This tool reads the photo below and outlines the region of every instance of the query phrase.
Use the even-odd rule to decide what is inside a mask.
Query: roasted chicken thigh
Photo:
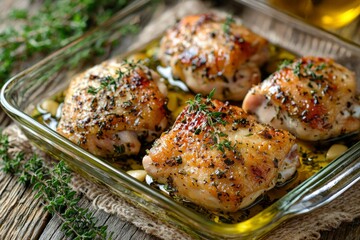
[[[93,154],[104,157],[113,157],[136,154],[138,153],[141,145],[141,141],[152,141],[161,134],[167,126],[166,106],[165,92],[161,92],[158,87],[160,84],[158,75],[146,67],[136,63],[120,63],[113,61],[108,61],[94,67],[75,77],[71,82],[67,92],[62,111],[62,115],[56,131],[68,138]],[[167,88],[160,87],[163,90]]]
[[[243,102],[243,108],[246,112],[254,114],[260,122],[269,124],[276,128],[280,128],[288,130],[300,139],[313,141],[326,139],[350,132],[360,130],[360,102],[356,92],[356,81],[354,73],[339,64],[328,58],[311,57],[303,57],[277,71],[264,81],[250,90]]]
[[[173,75],[179,78],[185,82],[191,90],[197,93],[209,94],[212,89],[217,88],[214,98],[222,100],[242,100],[249,89],[260,81],[260,75],[259,66],[267,60],[268,56],[268,44],[265,39],[253,33],[248,29],[243,26],[236,24],[232,18],[222,19],[212,14],[203,14],[184,17],[172,28],[167,31],[161,41],[160,46],[160,50],[158,55],[163,64],[171,67]]]
[[[170,130],[157,139],[148,153],[143,159],[143,165],[148,174],[157,182],[167,184],[174,189],[176,195],[209,209],[233,212],[249,205],[264,192],[274,187],[277,182],[283,182],[291,177],[299,164],[295,139],[290,133],[257,123],[252,117],[247,114],[240,108],[216,100],[204,99],[197,96],[181,113]]]

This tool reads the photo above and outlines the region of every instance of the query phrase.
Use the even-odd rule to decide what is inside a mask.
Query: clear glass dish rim
[[[76,44],[81,44],[82,41],[93,34],[96,34],[97,30],[95,29],[66,46],[45,58],[36,64],[13,77],[8,81],[1,90],[0,98],[0,102],[6,113],[22,127],[28,131],[33,131],[66,150],[73,153],[87,161],[95,167],[101,167],[110,177],[114,177],[132,187],[137,191],[155,200],[168,210],[172,210],[177,215],[177,219],[185,218],[181,221],[191,227],[195,227],[198,234],[202,231],[215,234],[219,236],[236,237],[259,236],[272,229],[289,217],[312,210],[327,203],[343,192],[358,180],[358,176],[343,188],[330,198],[326,199],[315,206],[311,208],[295,209],[291,207],[304,197],[304,193],[308,192],[309,188],[317,182],[321,182],[336,169],[344,167],[352,163],[354,158],[358,158],[360,154],[360,142],[356,143],[349,151],[334,161],[298,186],[275,203],[255,216],[245,221],[233,224],[219,223],[206,219],[200,215],[173,201],[169,198],[151,188],[145,184],[138,181],[122,171],[115,168],[81,148],[56,132],[46,126],[41,124],[31,117],[11,104],[7,94],[12,89],[28,74],[45,65],[52,59],[65,53],[69,54],[67,50]],[[137,4],[147,4],[151,0],[141,0]],[[340,38],[338,41],[343,42]]]
[[[315,25],[311,25],[311,24],[303,20],[299,17],[295,15],[289,13],[283,12],[271,6],[270,3],[265,0],[254,1],[252,0],[233,0],[233,1],[244,5],[252,8],[270,16],[271,15],[276,15],[276,19],[280,20],[280,21],[288,23],[301,28],[304,32],[312,31],[316,32],[325,37],[329,40],[336,42],[350,50],[355,52],[359,57],[360,53],[360,44],[343,37],[336,33],[320,27]]]

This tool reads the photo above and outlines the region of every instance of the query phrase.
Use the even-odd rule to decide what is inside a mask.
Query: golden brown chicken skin
[[[71,82],[67,92],[62,111],[62,115],[59,123],[57,129],[59,133],[90,152],[98,156],[110,158],[119,156],[137,154],[141,145],[141,141],[152,141],[161,134],[167,126],[166,106],[166,100],[165,96],[159,89],[157,83],[159,76],[148,68],[137,63],[120,63],[113,61],[108,61],[94,67],[75,77]]]
[[[354,73],[339,64],[328,58],[312,57],[303,57],[277,71],[259,85],[252,88],[244,99],[243,106],[244,110],[255,115],[260,122],[270,124],[276,128],[280,128],[288,130],[300,139],[313,141],[326,139],[350,132],[360,130],[360,106],[358,97],[356,95],[356,81]]]
[[[211,14],[196,15],[187,16],[182,19],[172,28],[167,31],[161,41],[159,55],[161,62],[165,65],[171,67],[173,75],[183,80],[192,91],[203,94],[209,94],[212,89],[216,88],[215,98],[221,100],[242,100],[249,89],[260,81],[260,75],[259,66],[268,59],[268,44],[265,39],[253,33],[248,29],[234,22],[231,18],[223,19]]]
[[[297,149],[294,136],[285,131],[276,129],[258,123],[241,109],[216,100],[203,99],[198,96],[181,113],[170,130],[157,139],[148,153],[143,159],[143,165],[148,174],[157,182],[167,184],[174,189],[176,195],[211,210],[220,210],[228,212],[233,212],[249,205],[265,191],[274,187],[277,182],[283,182],[294,174],[299,163],[297,153]]]

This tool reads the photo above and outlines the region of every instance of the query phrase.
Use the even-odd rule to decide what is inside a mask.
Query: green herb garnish
[[[92,86],[89,86],[88,91],[87,92],[93,95],[95,95],[99,92],[100,88],[96,88]]]
[[[318,65],[315,70],[317,71],[322,70],[327,66],[325,65],[327,64],[323,63],[319,65]]]
[[[87,92],[93,95],[95,95],[101,90],[106,89],[114,91],[116,91],[118,84],[116,80],[111,76],[107,76],[99,79],[100,83],[100,86],[96,88],[90,85]]]
[[[107,226],[95,226],[95,222],[93,214],[87,209],[82,208],[78,206],[80,198],[77,196],[75,191],[71,189],[70,185],[71,177],[71,172],[62,160],[53,167],[46,165],[44,161],[36,155],[27,159],[21,151],[14,158],[8,153],[9,149],[9,143],[7,135],[0,134],[0,157],[2,161],[0,164],[2,171],[19,176],[19,181],[25,184],[32,184],[34,190],[38,193],[34,196],[41,199],[45,209],[50,213],[59,217],[62,222],[61,229],[68,238],[81,239],[107,239]]]
[[[194,98],[194,100],[189,100],[187,101],[188,107],[188,112],[201,112],[206,115],[207,119],[207,125],[211,127],[212,127],[218,123],[224,125],[228,124],[227,123],[223,118],[225,114],[222,112],[210,111],[210,108],[213,107],[211,101],[212,98],[215,92],[214,88],[209,94],[205,101],[202,98],[201,94],[197,94]]]
[[[229,35],[231,32],[231,24],[235,22],[235,21],[231,15],[228,15],[226,18],[226,19],[223,25],[223,30],[225,33],[225,34]]]
[[[128,77],[133,72],[140,62],[140,61],[136,62],[130,61],[125,60],[122,66],[124,66],[124,69],[118,69],[116,72],[117,76],[115,78],[111,76],[106,76],[98,79],[99,82],[100,80],[100,86],[96,88],[92,86],[89,86],[87,92],[93,95],[95,95],[100,91],[106,89],[115,92],[119,86],[121,81],[124,77]],[[131,107],[131,102],[125,103],[126,108],[126,104],[130,104]]]
[[[278,70],[282,69],[286,67],[292,63],[293,63],[293,61],[289,59],[284,59],[278,66],[277,70]]]
[[[213,111],[209,110],[213,107],[211,100],[215,92],[214,88],[209,94],[206,99],[203,99],[200,94],[197,94],[194,99],[186,102],[189,104],[188,109],[188,113],[201,113],[205,115],[207,120],[206,121],[206,126],[212,127],[212,130],[207,131],[205,137],[209,137],[213,143],[212,148],[215,148],[220,151],[224,153],[226,148],[228,150],[233,150],[236,144],[233,143],[227,139],[222,139],[229,136],[217,128],[218,124],[225,126],[228,122],[222,118],[226,115],[224,112]],[[196,135],[200,134],[205,126],[200,126],[195,130],[194,134]]]
[[[231,150],[230,151],[234,149],[235,145],[235,143],[233,146],[232,142],[226,139],[224,139],[224,140],[220,142],[215,145],[217,149],[224,153],[225,151],[225,149]]]
[[[321,70],[325,68],[325,64],[323,62],[322,64],[315,67],[315,70],[313,70],[314,68],[314,64],[311,62],[308,63],[303,69],[303,73],[301,73],[301,68],[302,64],[301,62],[297,62],[294,66],[293,71],[294,74],[299,77],[309,77],[311,81],[312,80],[322,80],[324,75],[318,74],[317,75],[315,71],[317,71]]]
[[[131,2],[127,0],[43,0],[38,12],[31,16],[26,10],[13,9],[10,13],[10,18],[14,21],[21,21],[20,27],[14,27],[15,23],[9,24],[0,34],[0,86],[2,86],[12,73],[16,67],[21,66],[23,62],[32,58],[32,56],[39,54],[47,54],[62,47],[81,36],[87,31],[108,19],[118,11]],[[70,65],[76,63],[90,56],[98,55],[104,52],[103,47],[106,40],[100,40],[90,52],[74,54],[73,60],[68,63]],[[127,25],[120,30],[122,34],[136,31],[137,27],[134,25],[129,26]]]
[[[300,77],[301,74],[300,70],[301,64],[302,66],[301,62],[296,62],[294,66],[293,72],[296,76]]]

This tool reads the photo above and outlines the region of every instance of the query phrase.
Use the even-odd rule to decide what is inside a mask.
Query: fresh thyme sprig
[[[99,80],[100,82],[100,86],[96,88],[90,85],[87,91],[87,92],[93,95],[96,95],[100,90],[105,89],[116,91],[117,87],[118,87],[117,84],[116,80],[111,76],[105,76]]]
[[[228,35],[231,33],[231,23],[232,25],[235,21],[234,18],[230,15],[228,15],[225,20],[224,24],[223,25],[223,30],[227,36]]]
[[[142,63],[141,60],[137,61],[138,62],[133,61],[129,61],[125,59],[122,64],[123,69],[118,69],[116,73],[117,77],[115,78],[111,76],[105,76],[101,78],[99,78],[100,84],[100,86],[98,87],[89,86],[87,92],[93,95],[95,95],[100,91],[106,89],[115,92],[116,90],[119,86],[121,80],[125,77],[129,77],[132,72]]]
[[[277,70],[280,70],[288,66],[292,63],[293,63],[293,60],[288,59],[284,59],[278,66]]]
[[[223,118],[224,114],[223,112],[212,111],[208,110],[212,107],[212,103],[211,100],[213,97],[215,92],[214,88],[209,94],[205,101],[202,98],[201,94],[197,94],[194,98],[192,101],[192,99],[187,101],[188,106],[189,104],[188,111],[191,112],[202,112],[207,118],[207,125],[211,127],[218,123],[224,125],[228,124],[227,123]]]
[[[314,64],[311,62],[310,62],[305,65],[302,64],[301,60],[295,63],[293,67],[293,74],[299,77],[309,77],[310,80],[321,80],[323,79],[323,75],[321,74],[317,74],[316,71],[318,71],[323,70],[326,66],[327,65],[323,63],[319,65],[314,68]]]
[[[20,152],[14,158],[8,154],[9,148],[9,141],[7,135],[0,134],[0,157],[2,160],[2,169],[4,172],[14,174],[19,176],[19,181],[23,183],[29,183],[33,185],[33,189],[38,193],[34,196],[41,199],[45,209],[50,213],[59,217],[62,222],[61,228],[66,236],[76,239],[107,239],[107,226],[97,226],[92,213],[88,209],[84,209],[78,206],[80,198],[76,194],[69,185],[71,180],[71,172],[62,160],[53,167],[47,166],[42,159],[35,155],[28,159],[25,158],[24,154]]]
[[[15,21],[21,23],[16,27],[12,26],[15,24],[8,24],[8,27],[0,33],[0,87],[4,84],[5,80],[9,78],[15,67],[19,66],[22,61],[30,59],[33,56],[39,54],[46,54],[62,47],[82,35],[91,28],[98,25],[106,20],[129,3],[129,0],[44,0],[38,12],[34,15],[30,16],[26,10],[15,9],[10,13],[10,17]],[[99,43],[97,49],[93,49],[92,54],[86,54],[83,56],[74,56],[82,59],[88,56],[98,55],[103,52],[102,47],[103,43]],[[123,34],[137,30],[131,26],[123,29]]]
[[[229,139],[223,139],[229,136],[217,128],[218,124],[225,126],[228,122],[223,119],[225,113],[216,111],[211,111],[210,108],[213,107],[211,100],[213,97],[215,92],[214,88],[209,94],[206,99],[203,99],[200,94],[196,95],[193,100],[187,101],[188,105],[188,112],[190,113],[195,112],[199,112],[204,114],[207,118],[206,125],[212,128],[212,130],[210,130],[206,133],[210,138],[213,144],[212,148],[214,148],[224,153],[226,149],[230,151],[234,150],[236,143],[234,145]],[[204,127],[205,126],[200,126],[195,130],[194,134],[197,135],[201,133]]]
[[[300,67],[301,69],[301,62],[296,62],[294,66],[293,73],[297,76],[299,77],[301,74]]]

